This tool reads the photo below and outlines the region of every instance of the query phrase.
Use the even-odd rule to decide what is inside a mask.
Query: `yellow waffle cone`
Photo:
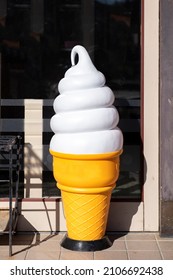
[[[66,191],[62,191],[62,196],[67,225],[68,237],[72,239],[79,240],[89,241],[90,240],[96,240],[100,239],[104,236],[107,222],[107,219],[110,201],[111,189],[103,193],[99,193],[99,187],[97,193],[70,193]]]
[[[122,151],[119,151],[111,153],[87,155],[75,155],[58,153],[53,151],[49,151],[53,156],[53,168],[54,176],[57,182],[59,189],[61,189],[62,198],[66,220],[68,235],[70,239],[88,241],[102,239],[105,233],[109,209],[111,192],[114,187],[119,174],[119,156]]]

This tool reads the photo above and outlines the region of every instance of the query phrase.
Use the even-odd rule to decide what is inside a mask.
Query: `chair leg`
[[[9,220],[9,256],[12,256],[12,234],[13,220],[12,213],[13,215],[12,211],[13,213],[12,206],[13,190],[13,184],[12,173],[13,165],[12,154],[12,150],[11,148],[9,155],[9,217],[10,215]]]

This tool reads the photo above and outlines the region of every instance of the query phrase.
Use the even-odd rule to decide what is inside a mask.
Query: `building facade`
[[[73,46],[80,44],[86,48],[98,70],[105,75],[107,84],[113,91],[115,95],[115,105],[119,112],[120,118],[120,126],[124,135],[124,150],[121,160],[121,171],[117,185],[112,194],[111,205],[107,230],[112,231],[159,231],[163,234],[173,234],[173,188],[171,183],[173,178],[172,165],[173,154],[172,121],[172,45],[172,37],[173,23],[171,16],[173,9],[173,1],[153,0],[97,0],[55,1],[41,0],[37,1],[29,0],[3,0],[0,4],[0,60],[1,70],[0,113],[1,117],[0,126],[1,134],[21,134],[23,141],[23,147],[22,166],[20,182],[20,197],[21,213],[17,230],[59,231],[66,229],[60,192],[56,186],[52,173],[52,158],[49,152],[49,145],[52,134],[50,127],[50,119],[54,113],[53,108],[53,102],[58,94],[57,84],[70,66],[70,52]],[[1,187],[0,207],[6,207],[8,201],[3,192],[4,186]]]

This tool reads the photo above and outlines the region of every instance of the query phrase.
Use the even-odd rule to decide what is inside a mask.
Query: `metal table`
[[[20,160],[21,140],[21,136],[1,135],[0,136],[0,153],[4,159],[6,158],[8,161],[7,170],[8,168],[8,178],[4,180],[0,180],[2,182],[8,182],[9,184],[9,226],[8,230],[9,236],[9,256],[13,255],[12,254],[12,236],[15,230],[15,228],[17,224],[17,219],[19,214],[18,199],[19,182],[20,164]],[[15,192],[15,203],[14,208],[12,207],[13,197],[13,189]],[[15,171],[15,181],[14,183],[13,177],[13,173]],[[4,169],[3,165],[0,167]],[[6,157],[8,154],[7,159]]]

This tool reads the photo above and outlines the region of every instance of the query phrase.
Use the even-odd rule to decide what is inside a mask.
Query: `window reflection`
[[[52,101],[58,94],[57,87],[59,80],[63,77],[65,72],[70,66],[70,52],[73,46],[77,44],[81,44],[85,46],[89,52],[97,68],[105,75],[108,86],[115,92],[116,99],[115,103],[120,115],[120,127],[123,131],[125,143],[124,148],[124,152],[121,158],[121,172],[117,187],[114,192],[114,196],[118,198],[140,198],[141,172],[140,107],[140,0],[52,0],[2,0],[0,3],[1,7],[0,11],[0,47],[2,67],[2,84],[1,97],[4,99],[44,99],[43,115],[44,121],[43,135],[44,167],[43,177],[45,182],[43,190],[43,195],[56,195],[57,192],[52,174],[50,157],[49,156],[48,147],[52,134],[46,124],[53,114]],[[47,182],[53,181],[53,188],[47,188]]]

